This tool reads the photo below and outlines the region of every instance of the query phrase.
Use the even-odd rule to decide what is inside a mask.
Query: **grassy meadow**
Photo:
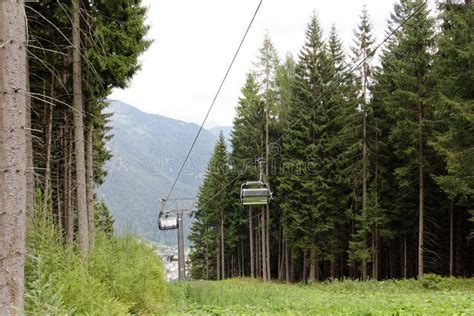
[[[385,281],[373,281],[363,282],[347,280],[309,285],[292,285],[273,283],[269,284],[247,279],[236,279],[221,281],[194,281],[178,283],[171,283],[168,288],[170,304],[169,314],[189,314],[214,315],[218,314],[237,315],[321,315],[335,314],[340,315],[474,315],[474,279],[441,278],[437,276],[429,275],[421,280]]]

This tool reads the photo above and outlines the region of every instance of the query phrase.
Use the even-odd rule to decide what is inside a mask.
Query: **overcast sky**
[[[147,21],[151,28],[148,38],[155,40],[153,44],[141,58],[142,69],[136,74],[128,88],[124,90],[115,89],[110,97],[130,104],[145,112],[158,114],[190,122],[201,123],[254,11],[260,0],[143,0],[149,8]],[[206,127],[231,125],[235,108],[247,72],[252,69],[259,49],[262,45],[264,35],[267,30],[282,59],[288,51],[296,58],[303,43],[306,26],[314,10],[318,16],[326,36],[332,24],[335,24],[347,50],[352,43],[354,27],[358,24],[360,13],[365,3],[370,14],[378,44],[384,38],[387,21],[395,0],[291,0],[263,0],[263,3],[245,42],[207,122]]]

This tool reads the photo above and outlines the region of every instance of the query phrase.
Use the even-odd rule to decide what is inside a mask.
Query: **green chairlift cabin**
[[[260,179],[257,181],[247,181],[241,185],[240,196],[241,203],[244,205],[265,205],[269,204],[272,199],[272,192],[268,183],[262,180],[262,165],[264,162],[264,160],[260,159],[258,160],[261,172],[260,173]]]
[[[271,202],[272,197],[272,193],[268,184],[262,181],[247,181],[241,185],[241,190],[240,197],[242,205],[265,205]]]

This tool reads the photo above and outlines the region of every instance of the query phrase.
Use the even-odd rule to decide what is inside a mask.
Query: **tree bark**
[[[310,252],[310,259],[309,257],[310,263],[309,280],[311,283],[316,282],[317,277],[316,274],[316,267],[317,263],[316,256],[316,251],[313,249],[311,249]]]
[[[242,239],[241,242],[241,263],[240,267],[241,267],[240,275],[241,277],[246,276],[245,267],[245,260],[244,243]]]
[[[62,127],[62,131],[63,139],[62,137],[63,159],[63,209],[65,237],[66,243],[68,245],[72,245],[74,236],[74,221],[72,209],[71,204],[72,199],[71,170],[71,143],[69,135],[69,121],[68,114],[66,111],[64,114],[64,126]]]
[[[307,254],[306,256],[306,251],[307,250],[303,251],[303,266],[302,281],[305,282],[306,282],[307,278],[307,273],[306,264],[307,266],[306,260]]]
[[[221,256],[220,251],[220,235],[219,233],[216,237],[216,243],[217,247],[216,256],[216,280],[220,280],[221,278],[221,264],[220,260]]]
[[[330,277],[331,281],[334,281],[336,277],[336,260],[335,258],[330,261]]]
[[[256,276],[257,278],[261,278],[262,275],[261,270],[261,263],[260,259],[261,253],[260,232],[260,230],[258,226],[257,225],[256,234],[256,263],[255,261],[256,267]]]
[[[207,238],[205,238],[205,252],[204,256],[205,264],[205,279],[208,280],[209,280],[209,249],[207,241]],[[207,233],[207,229],[206,227],[206,231]]]
[[[81,54],[80,23],[80,8],[81,0],[74,0],[74,6],[72,32],[73,44],[73,98],[74,112],[73,110],[74,126],[75,154],[77,191],[78,229],[79,245],[82,259],[87,260],[89,249],[89,229],[86,192],[85,159],[83,107],[82,86]]]
[[[261,214],[261,224],[262,222],[261,229],[261,241],[262,257],[261,255],[262,261],[262,273],[263,281],[267,281],[268,280],[267,275],[267,264],[266,255],[267,257],[266,250],[266,209],[262,207]]]
[[[362,268],[361,266],[362,272],[361,270],[362,274],[362,280],[366,281],[367,279],[367,260],[364,258],[362,261]]]
[[[265,227],[266,227],[265,237],[266,251],[266,255],[267,281],[271,281],[271,274],[270,253],[270,211],[269,204],[267,204],[265,209],[266,211]]]
[[[279,235],[281,236],[279,244],[281,244],[280,249],[279,247],[278,266],[278,280],[281,281],[283,280],[284,274],[285,264],[284,266],[285,258],[285,240],[281,232]],[[281,229],[281,224],[280,226],[280,231]]]
[[[294,253],[294,249],[291,249],[290,254],[290,270],[289,268],[290,273],[289,278],[289,282],[293,282],[294,279],[295,281],[295,268],[294,261],[295,263]]]
[[[373,251],[372,249],[373,255],[373,269],[372,273],[373,279],[378,280],[379,278],[379,269],[378,264],[379,266],[378,253],[378,227],[376,224],[374,229],[373,236]]]
[[[270,208],[268,202],[264,208],[265,216],[265,223],[263,224],[265,248],[265,253],[264,257],[265,263],[264,267],[266,276],[267,277],[263,279],[268,281],[271,280],[270,261],[270,243],[269,239],[270,231]],[[268,94],[270,90],[268,86],[269,81],[269,77],[267,72],[266,98],[265,107],[265,173],[266,181],[269,182],[269,166],[270,162],[269,157],[269,99]]]
[[[51,194],[50,190],[51,186],[51,157],[52,119],[53,107],[52,102],[45,102],[44,107],[45,105],[46,123],[44,129],[45,130],[44,137],[44,153],[45,165],[44,188],[43,205],[45,208],[45,216],[50,209],[49,207],[51,202]],[[54,75],[51,81],[51,87],[50,91],[51,101],[54,97]]]
[[[31,127],[31,98],[28,94],[26,97],[26,112],[25,110],[27,126],[25,130],[26,135],[27,151],[26,173],[27,199],[27,214],[32,214],[35,209],[35,177],[34,173],[33,150],[33,145]],[[25,91],[30,92],[29,67],[28,55],[27,53],[26,69],[27,79],[26,83],[27,87]]]
[[[220,238],[221,248],[220,246],[221,254],[221,266],[222,264],[221,273],[221,278],[224,279],[225,279],[225,256],[224,233],[224,215],[223,210],[221,210],[220,225]]]
[[[453,246],[454,233],[453,216],[453,202],[451,199],[450,204],[450,238],[449,245],[450,243],[449,250],[449,254],[450,252],[449,259],[449,275],[452,276],[453,276],[454,261],[454,257],[453,255],[454,251]]]
[[[422,277],[424,273],[424,172],[423,168],[424,166],[423,161],[424,157],[423,152],[423,128],[422,126],[423,122],[422,103],[420,99],[420,89],[418,89],[418,123],[419,127],[418,138],[419,164],[419,227],[418,260],[418,277]],[[420,79],[418,77],[418,88],[419,84]]]
[[[289,250],[288,243],[287,239],[285,237],[285,270],[286,282],[288,283],[291,281],[290,276],[290,270],[289,263],[291,254]]]
[[[86,182],[87,200],[88,220],[90,241],[90,246],[93,250],[95,242],[95,222],[94,199],[94,185],[93,162],[93,128],[92,123],[89,123],[89,126],[86,131]]]
[[[364,108],[362,112],[363,118],[363,170],[362,197],[362,211],[365,215],[367,212],[367,164],[368,160],[367,153],[367,98],[367,80],[366,63],[364,63],[363,85],[363,89],[364,97],[363,95]],[[364,281],[367,280],[367,260],[365,257],[362,261],[362,278]]]
[[[283,271],[282,272],[283,267],[283,246],[282,229],[281,224],[277,226],[279,226],[278,237],[278,247],[277,266],[277,273],[278,277],[277,277],[281,282]]]
[[[5,315],[23,315],[24,266],[25,250],[25,217],[27,209],[27,160],[28,156],[27,131],[27,91],[26,22],[24,15],[24,1],[0,1],[0,50],[0,164],[1,168],[0,177],[0,310]]]
[[[253,228],[252,209],[250,205],[249,207],[249,236],[250,256],[250,276],[251,278],[255,278],[255,263],[254,244],[254,240],[253,236],[254,236]]]

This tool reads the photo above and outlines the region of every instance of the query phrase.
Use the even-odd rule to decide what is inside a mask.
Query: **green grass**
[[[373,281],[363,282],[346,280],[312,285],[265,284],[260,282],[247,279],[237,279],[222,281],[195,281],[169,284],[168,291],[169,299],[171,306],[171,314],[194,314],[273,315],[277,314],[290,315],[406,315],[474,315],[474,279],[467,279],[444,278],[429,275],[422,280],[390,281],[377,282]]]
[[[82,261],[76,247],[65,246],[62,240],[61,233],[51,220],[45,219],[39,210],[28,222],[27,241],[27,249],[28,253],[25,269],[25,315],[127,315],[131,314],[146,315],[163,314],[165,310],[166,288],[162,263],[160,259],[149,246],[132,236],[114,237],[108,237],[98,232],[95,247],[90,253],[88,263]]]

